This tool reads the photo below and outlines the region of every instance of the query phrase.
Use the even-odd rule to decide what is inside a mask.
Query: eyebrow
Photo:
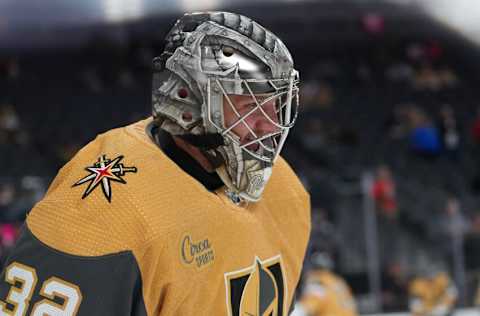
[[[235,103],[234,101],[234,103],[236,107],[244,107],[252,105],[256,105],[255,101],[253,100],[246,100],[244,101],[240,101]]]
[[[251,99],[246,99],[245,101],[241,101],[237,103],[240,105],[251,104],[256,104],[255,100],[253,98]],[[271,97],[269,96],[258,96],[260,97],[256,97],[257,102],[260,103],[264,101],[269,98]],[[276,98],[272,99],[273,100]]]

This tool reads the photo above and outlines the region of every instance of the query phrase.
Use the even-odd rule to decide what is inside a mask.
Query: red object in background
[[[441,45],[438,42],[434,41],[426,45],[426,54],[428,58],[430,61],[434,61],[439,59],[442,57],[443,53],[443,49]]]
[[[369,13],[362,17],[362,24],[366,32],[367,32],[371,34],[380,34],[384,32],[385,30],[385,19],[382,15],[375,13]]]
[[[385,179],[377,179],[374,183],[372,189],[372,194],[376,204],[379,209],[387,215],[392,215],[396,213],[397,207],[397,203],[395,195],[395,185],[392,181]]]
[[[476,118],[472,126],[471,133],[473,139],[476,144],[480,144],[480,118]]]
[[[17,238],[18,234],[18,229],[16,225],[5,223],[6,224],[1,224],[0,229],[1,242],[4,247],[12,247],[14,244]]]

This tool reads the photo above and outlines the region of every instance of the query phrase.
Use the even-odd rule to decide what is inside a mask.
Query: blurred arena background
[[[259,22],[280,36],[291,50],[302,78],[301,93],[302,113],[283,154],[300,176],[311,194],[313,230],[304,271],[310,269],[310,256],[317,252],[327,252],[335,259],[334,271],[345,279],[352,289],[359,310],[362,314],[405,313],[409,310],[409,287],[412,279],[426,270],[447,272],[458,292],[455,315],[479,315],[480,241],[480,2],[473,0],[319,0],[257,1],[187,0],[84,0],[80,1],[32,0],[1,0],[0,6],[0,233],[2,258],[7,254],[28,211],[43,195],[57,170],[97,134],[142,118],[150,113],[151,60],[163,50],[163,37],[179,16],[187,11],[221,9],[244,14]]]

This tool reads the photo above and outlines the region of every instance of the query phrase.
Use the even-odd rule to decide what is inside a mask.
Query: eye
[[[256,103],[246,103],[248,104],[244,104],[241,108],[244,110],[250,110],[254,108],[255,106],[256,108]]]
[[[234,49],[232,47],[224,46],[222,49],[223,55],[227,57],[229,57],[233,55],[234,53]]]

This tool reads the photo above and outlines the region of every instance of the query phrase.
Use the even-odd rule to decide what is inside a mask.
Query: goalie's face
[[[270,98],[267,96],[255,96],[255,99],[250,95],[231,95],[224,96],[223,103],[224,124],[226,129],[237,137],[241,148],[244,148],[250,152],[261,152],[265,142],[270,136],[275,137],[280,131],[279,125],[277,98]]]
[[[212,124],[215,128],[224,138],[228,146],[232,145],[230,156],[242,157],[242,159],[251,161],[255,160],[263,162],[271,166],[281,151],[289,131],[295,121],[298,108],[298,73],[294,69],[288,78],[269,79],[220,78],[212,76],[207,82],[206,114],[207,124]],[[243,151],[241,156],[239,150]]]

